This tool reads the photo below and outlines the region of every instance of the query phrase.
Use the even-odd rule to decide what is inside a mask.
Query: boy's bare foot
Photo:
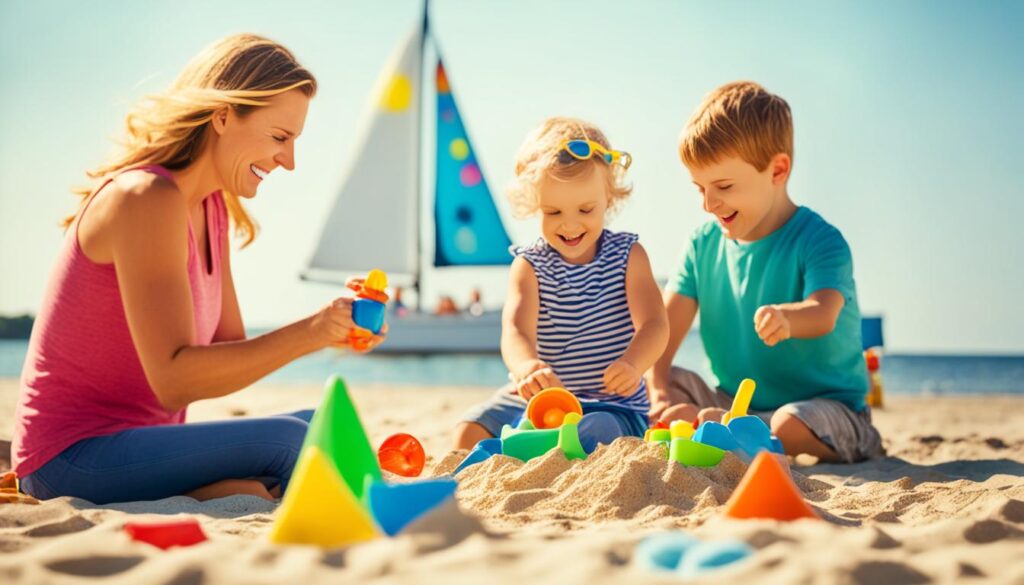
[[[235,495],[253,495],[273,502],[274,497],[260,481],[245,479],[225,479],[184,494],[199,501],[203,501]]]
[[[783,444],[786,454],[794,457],[804,453],[812,455],[823,462],[841,462],[839,455],[816,436],[805,423],[795,416],[788,414],[775,413],[771,420],[771,431]]]

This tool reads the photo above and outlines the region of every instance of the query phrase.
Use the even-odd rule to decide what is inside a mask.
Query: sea
[[[372,355],[355,355],[334,350],[324,350],[299,359],[266,377],[264,381],[283,384],[300,384],[321,383],[334,373],[342,376],[350,385],[365,384],[404,384],[428,387],[483,386],[499,387],[508,381],[507,369],[498,354]],[[1006,393],[1024,395],[1024,356],[950,355],[919,355],[883,353],[881,364],[882,381],[886,393],[914,395],[988,394]],[[13,378],[19,377],[28,347],[28,340],[0,340],[0,377]],[[707,377],[706,359],[698,336],[690,335],[675,358],[676,364],[696,371]]]

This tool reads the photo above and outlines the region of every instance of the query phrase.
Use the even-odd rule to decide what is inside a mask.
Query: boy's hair
[[[786,101],[758,84],[750,81],[738,81],[723,85],[707,95],[687,123],[679,142],[679,153],[683,163],[689,167],[702,167],[717,162],[725,156],[738,156],[761,172],[765,170],[774,156],[781,153],[793,156],[793,127],[791,111]]]
[[[579,119],[563,117],[552,117],[530,132],[516,154],[514,179],[505,192],[512,205],[514,216],[522,218],[533,214],[539,209],[537,187],[546,176],[561,181],[570,181],[584,177],[595,170],[606,173],[609,212],[613,212],[631,194],[632,186],[624,184],[625,170],[620,164],[608,164],[598,155],[582,161],[563,154],[561,146],[565,141],[578,139],[594,141],[611,150],[609,142],[603,132],[594,125]]]

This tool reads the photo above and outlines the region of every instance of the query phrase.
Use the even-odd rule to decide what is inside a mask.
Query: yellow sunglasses
[[[608,164],[620,163],[627,170],[631,164],[631,155],[627,152],[607,149],[600,144],[590,140],[583,140],[578,139],[564,141],[561,146],[560,155],[560,162],[569,162],[561,153],[565,152],[573,158],[579,160],[587,160],[596,155],[598,155]]]

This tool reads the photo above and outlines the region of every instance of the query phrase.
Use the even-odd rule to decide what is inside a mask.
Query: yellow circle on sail
[[[469,155],[469,147],[466,141],[461,138],[457,138],[452,140],[449,147],[449,152],[454,159],[458,161],[464,160]]]
[[[390,112],[402,112],[408,108],[412,100],[412,84],[408,77],[400,73],[397,73],[391,77],[382,94],[380,104],[382,108]]]

